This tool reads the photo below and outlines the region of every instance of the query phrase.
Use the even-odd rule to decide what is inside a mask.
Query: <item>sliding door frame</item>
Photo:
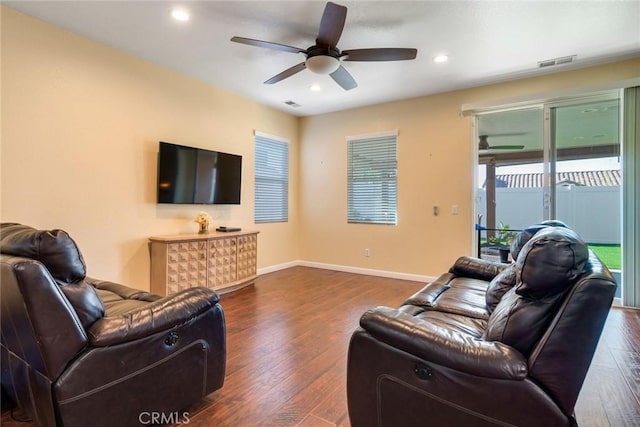
[[[554,219],[556,215],[556,170],[557,152],[555,144],[556,108],[594,102],[618,99],[620,110],[619,120],[620,124],[619,140],[623,181],[620,201],[622,209],[621,221],[622,275],[625,284],[622,295],[622,300],[615,302],[630,307],[640,307],[640,225],[640,161],[640,86],[623,89],[612,89],[592,94],[563,97],[558,99],[548,99],[542,102],[520,103],[512,108],[503,105],[474,111],[470,111],[474,119],[473,134],[475,171],[479,165],[477,143],[479,137],[478,119],[481,115],[539,107],[543,108],[543,205],[544,219]],[[477,200],[477,185],[474,186],[474,200]],[[474,203],[474,221],[477,216]],[[474,235],[474,248],[478,244]],[[474,174],[474,184],[476,179]]]
[[[622,150],[623,156],[623,183],[629,183],[623,186],[622,209],[622,225],[623,229],[622,244],[623,270],[622,274],[625,285],[623,289],[622,304],[629,307],[640,307],[640,86],[625,88],[622,96],[623,114],[622,126],[623,142]]]

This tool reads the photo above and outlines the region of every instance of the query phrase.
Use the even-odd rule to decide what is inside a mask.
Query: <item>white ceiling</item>
[[[640,56],[640,1],[410,1],[356,1],[338,2],[348,7],[345,29],[338,45],[339,50],[386,47],[418,48],[417,59],[412,61],[384,62],[343,62],[359,86],[351,91],[342,90],[330,77],[305,70],[274,85],[262,84],[265,80],[304,60],[302,55],[249,46],[230,42],[232,35],[275,42],[305,49],[314,44],[325,1],[172,1],[2,1],[4,5],[128,53],[259,102],[299,116],[311,115],[425,95]],[[540,69],[537,62],[576,54],[575,63]],[[187,22],[174,21],[168,14],[177,5],[187,8],[192,18]],[[435,64],[431,58],[444,52],[451,58],[447,63]],[[308,89],[314,82],[320,85],[321,91],[315,92]],[[301,106],[291,107],[283,103],[290,100]]]

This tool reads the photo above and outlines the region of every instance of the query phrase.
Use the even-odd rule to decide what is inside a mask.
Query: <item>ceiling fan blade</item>
[[[492,150],[519,150],[524,148],[524,145],[499,145],[497,146],[490,146],[489,149]]]
[[[343,51],[341,59],[348,61],[386,61],[409,60],[415,59],[417,55],[417,49],[409,48],[373,48],[371,49],[356,49]]]
[[[514,132],[508,133],[510,132],[506,132],[502,133],[496,133],[485,135],[488,137],[494,138],[497,137],[506,137],[519,136],[523,136],[528,134],[531,132]]]
[[[349,72],[341,65],[337,70],[330,74],[334,81],[339,84],[342,88],[346,90],[350,90],[356,88],[357,84]]]
[[[254,46],[276,50],[289,52],[296,53],[306,53],[306,50],[299,48],[281,44],[264,41],[241,37],[233,36],[230,41],[234,42]]]
[[[525,132],[521,132],[519,133],[509,133],[495,134],[489,135],[485,134],[479,135],[479,144],[478,148],[482,151],[491,150],[519,150],[524,148],[524,145],[489,145],[488,140],[489,136],[493,137],[496,136],[518,136],[528,134]]]
[[[328,2],[325,7],[321,21],[317,41],[317,45],[336,47],[342,33],[346,19],[347,11],[347,7]]]
[[[306,67],[305,61],[301,63],[296,65],[280,73],[264,82],[266,84],[273,84],[285,79],[305,69]]]

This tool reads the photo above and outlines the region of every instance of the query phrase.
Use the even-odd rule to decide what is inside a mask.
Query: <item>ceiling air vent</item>
[[[576,56],[577,55],[569,55],[571,56],[560,57],[552,59],[542,61],[538,62],[538,64],[539,68],[543,68],[553,66],[564,64],[571,63],[575,60]]]
[[[289,100],[284,102],[285,104],[296,108],[301,107],[301,105],[291,100]]]

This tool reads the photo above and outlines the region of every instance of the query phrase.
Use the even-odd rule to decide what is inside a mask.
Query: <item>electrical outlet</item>
[[[370,255],[370,250],[369,248],[365,248],[364,251],[364,256],[366,257],[370,257],[371,253]]]
[[[452,205],[451,208],[451,214],[453,215],[457,215],[459,212],[458,205]]]

